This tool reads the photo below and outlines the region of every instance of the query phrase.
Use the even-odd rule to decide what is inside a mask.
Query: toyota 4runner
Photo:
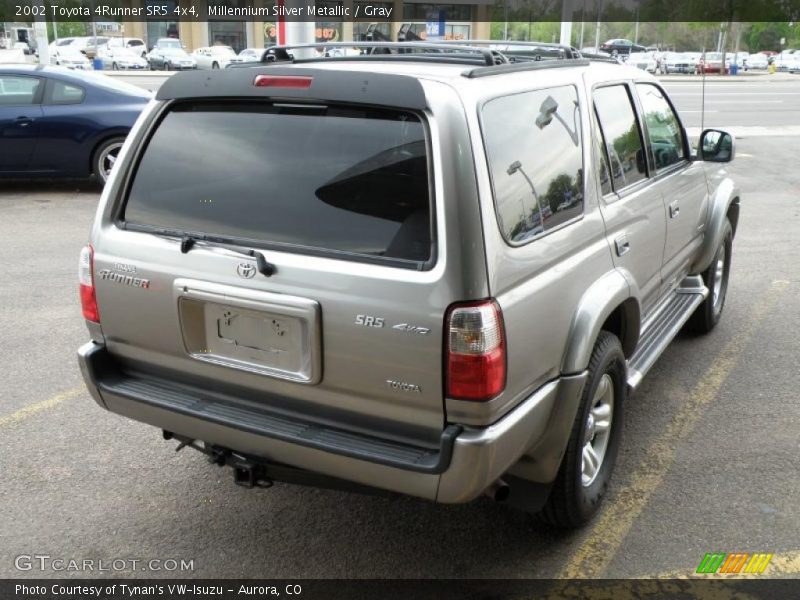
[[[301,59],[302,50],[270,49],[269,65],[180,74],[167,80],[133,129],[104,190],[89,243],[80,254],[80,294],[91,341],[79,349],[80,368],[94,400],[109,411],[159,427],[165,437],[206,453],[212,463],[231,466],[237,483],[250,487],[282,481],[344,489],[398,492],[442,503],[464,503],[484,494],[535,513],[557,526],[577,527],[595,513],[608,485],[620,442],[625,401],[686,322],[701,333],[713,329],[724,308],[740,195],[723,166],[734,157],[734,139],[723,131],[705,130],[693,152],[677,111],[656,79],[640,70],[557,47],[554,60],[528,50],[515,57],[488,45],[370,44],[361,56]]]

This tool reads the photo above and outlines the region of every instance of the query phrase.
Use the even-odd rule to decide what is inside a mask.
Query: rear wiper
[[[276,266],[268,261],[261,252],[251,249],[242,249],[233,245],[215,241],[209,239],[204,236],[198,236],[184,235],[181,237],[180,248],[181,253],[186,254],[192,249],[197,241],[202,241],[207,244],[222,248],[245,256],[255,258],[257,271],[268,278],[277,272]]]

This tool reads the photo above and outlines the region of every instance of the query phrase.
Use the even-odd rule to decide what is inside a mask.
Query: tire
[[[692,331],[704,335],[714,329],[721,317],[727,294],[730,271],[732,251],[732,228],[730,221],[726,219],[721,242],[710,266],[702,275],[704,283],[709,290],[709,295],[697,309],[690,319],[689,324]]]
[[[116,71],[119,70],[119,67],[116,62],[112,63],[112,70]]]
[[[92,171],[101,183],[105,185],[113,165],[125,139],[124,137],[115,137],[104,141],[94,150],[92,161]]]
[[[220,68],[218,63],[216,61],[212,63],[212,69],[218,69]]]
[[[548,499],[539,516],[541,520],[555,527],[567,529],[577,528],[589,521],[599,508],[608,488],[621,439],[625,401],[627,397],[626,362],[619,339],[608,331],[601,331],[596,342],[590,359],[587,379],[562,463]],[[590,445],[599,463],[596,469],[584,468],[584,455]],[[600,424],[606,425],[601,430]]]

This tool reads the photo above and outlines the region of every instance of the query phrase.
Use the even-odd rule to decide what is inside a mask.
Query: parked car
[[[626,62],[629,65],[653,74],[657,71],[659,57],[653,52],[638,52],[630,55]]]
[[[769,67],[769,62],[767,56],[762,53],[753,53],[748,56],[745,66],[747,70],[765,70]]]
[[[24,55],[29,55],[33,53],[31,46],[26,42],[18,41],[13,43],[12,49],[22,51]]]
[[[151,49],[178,48],[185,49],[185,45],[181,41],[180,39],[171,37],[164,38],[159,38],[156,42]]]
[[[194,58],[185,52],[182,47],[168,47],[156,47],[149,53],[147,61],[150,69],[157,70],[189,70],[197,68],[197,64]]]
[[[734,156],[734,137],[714,128],[701,132],[698,154],[692,153],[686,131],[658,81],[644,71],[603,61],[543,60],[514,64],[498,51],[488,67],[485,56],[465,49],[453,55],[413,42],[413,53],[386,54],[377,62],[357,57],[247,67],[181,74],[166,80],[138,122],[138,134],[123,149],[99,206],[89,242],[80,255],[80,298],[91,341],[78,350],[82,373],[93,398],[103,408],[162,429],[163,437],[205,453],[213,464],[231,466],[237,485],[268,488],[274,480],[351,489],[379,488],[445,503],[468,502],[482,494],[541,515],[556,526],[575,527],[591,519],[607,490],[621,438],[626,400],[684,324],[706,333],[717,325],[725,305],[740,195],[725,166]]]
[[[28,64],[24,53],[22,50],[14,49],[0,49],[0,64]]]
[[[228,46],[211,46],[209,47],[202,47],[195,50],[192,55],[197,64],[197,68],[202,69],[215,69],[226,68],[231,62],[241,62],[233,49]]]
[[[645,52],[647,47],[636,44],[630,40],[626,39],[612,39],[607,41],[600,46],[601,51],[611,54],[612,56],[621,55],[627,55],[638,52]]]
[[[151,93],[101,74],[68,70],[60,67],[0,65],[0,139],[0,177],[88,177],[94,174],[101,181],[105,181],[131,127],[151,97]]]
[[[147,55],[147,49],[144,41],[140,38],[133,38],[123,37],[121,38],[110,38],[107,45],[108,48],[126,48],[136,53],[141,58],[146,59]]]
[[[82,36],[78,37],[70,38],[70,42],[66,47],[72,48],[77,50],[89,58],[89,59],[93,59],[98,49],[108,44],[109,38],[105,36]]]
[[[137,49],[133,49],[126,47],[107,47],[98,50],[98,56],[102,61],[104,69],[119,70],[143,70],[148,68],[148,62],[140,56]]]
[[[70,69],[89,70],[93,68],[90,60],[81,52],[76,48],[70,45],[66,45],[58,48],[57,52],[50,55],[50,60],[51,64],[65,67]]]
[[[728,69],[730,64],[730,60],[726,60],[724,70],[722,64],[723,59],[722,57],[722,53],[714,52],[710,53],[706,53],[704,57],[701,57],[700,61],[698,64],[698,71],[701,73],[728,73]]]
[[[798,59],[800,59],[800,53],[791,49],[790,50],[786,50],[779,54],[774,56],[773,63],[778,71],[786,72],[791,71],[794,66],[798,63]]]
[[[696,64],[688,54],[673,52],[666,52],[663,58],[663,63],[665,71],[668,74],[674,73],[685,74],[696,74]]]
[[[259,62],[261,58],[265,51],[265,48],[246,48],[241,51],[238,56],[240,62]]]

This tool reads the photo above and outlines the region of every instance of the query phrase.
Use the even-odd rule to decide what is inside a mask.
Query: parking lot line
[[[17,424],[36,414],[54,407],[67,400],[77,397],[85,391],[85,388],[81,386],[56,395],[50,398],[27,406],[8,415],[0,417],[0,427],[3,427]]]
[[[751,312],[751,318],[747,325],[737,331],[717,356],[701,378],[682,403],[680,408],[662,434],[649,446],[642,461],[625,486],[620,488],[613,502],[607,505],[591,528],[589,535],[567,562],[559,577],[566,578],[597,577],[602,576],[616,555],[633,524],[647,505],[669,470],[674,461],[676,449],[692,432],[703,413],[703,408],[715,399],[720,389],[737,363],[761,322],[774,306],[790,282],[782,280],[774,281]]]

